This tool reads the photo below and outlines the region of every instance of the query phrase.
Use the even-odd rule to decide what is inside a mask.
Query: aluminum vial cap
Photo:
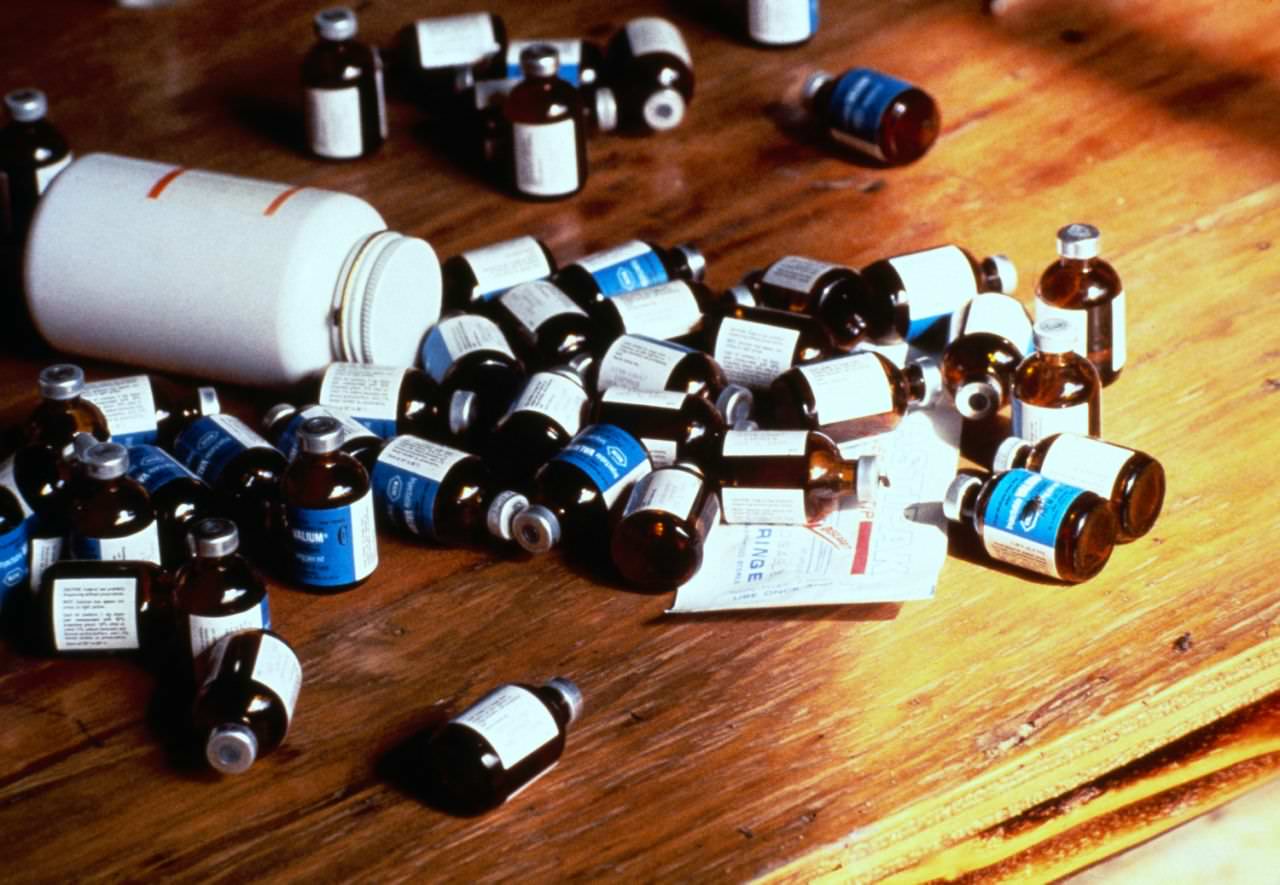
[[[217,558],[231,555],[239,550],[239,535],[237,525],[229,519],[217,517],[208,517],[198,521],[188,534],[187,539],[189,552],[194,556],[204,558]]]
[[[750,389],[738,384],[729,384],[722,391],[716,401],[715,405],[728,424],[732,425],[751,418],[754,405],[754,395]]]
[[[594,356],[589,352],[584,351],[570,358],[565,364],[565,368],[572,371],[578,376],[580,381],[585,381],[587,374],[594,362]]]
[[[691,281],[696,282],[702,282],[705,277],[707,263],[704,254],[695,246],[690,244],[675,245],[674,250],[682,254],[685,258],[691,273]]]
[[[387,230],[370,236],[348,261],[335,306],[334,360],[405,366],[414,365],[423,336],[440,316],[442,283],[439,261],[433,249],[423,240]]]
[[[996,280],[997,290],[1004,294],[1010,294],[1016,290],[1019,278],[1016,266],[1009,257],[1003,254],[998,254],[987,257],[982,263],[983,270]]]
[[[855,495],[860,502],[866,503],[872,501],[880,487],[888,485],[887,476],[883,471],[881,458],[874,455],[859,457],[857,461],[855,484]]]
[[[1011,436],[1003,441],[997,449],[992,461],[992,472],[1001,472],[1013,469],[1016,461],[1020,460],[1020,456],[1032,448],[1032,444],[1026,440],[1015,436]]]
[[[221,413],[221,407],[220,402],[217,392],[215,388],[211,386],[201,386],[197,388],[197,393],[199,400],[199,411],[202,416],[206,416]]]
[[[234,723],[216,727],[211,732],[206,743],[206,759],[212,768],[224,774],[239,774],[248,770],[256,759],[258,748],[258,741],[252,730],[243,724]]]
[[[261,425],[264,431],[270,432],[275,424],[285,417],[291,417],[297,413],[297,408],[289,403],[280,403],[273,406],[266,411],[262,419]]]
[[[618,107],[616,97],[612,89],[602,87],[596,90],[595,101],[596,124],[599,131],[606,133],[616,131],[618,124]]]
[[[1099,253],[1100,233],[1099,229],[1090,224],[1074,223],[1061,228],[1057,235],[1057,251],[1062,258],[1085,259],[1096,257]]]
[[[341,41],[353,38],[357,32],[357,19],[354,11],[347,7],[333,7],[317,13],[314,19],[315,33],[322,39],[332,41]]]
[[[497,494],[491,501],[486,514],[486,527],[491,535],[505,541],[513,541],[513,522],[516,516],[529,506],[528,498],[515,490],[506,490]]]
[[[453,393],[450,399],[448,424],[451,433],[456,436],[460,436],[472,427],[476,419],[478,406],[478,397],[476,393],[466,390],[458,390]]]
[[[121,444],[110,442],[101,442],[88,449],[81,457],[90,477],[97,480],[109,480],[119,478],[127,473],[129,465],[128,450]]]
[[[520,55],[520,63],[523,74],[526,78],[539,77],[543,78],[554,77],[558,72],[560,63],[558,49],[548,44],[535,44],[525,48]]]
[[[915,361],[911,365],[917,366],[921,374],[924,389],[924,393],[918,404],[921,407],[928,407],[936,400],[943,387],[943,377],[939,362],[935,359],[926,357]]]
[[[88,452],[100,442],[91,432],[79,431],[73,435],[70,447],[71,451],[71,457],[83,463]]]
[[[569,723],[575,723],[581,717],[584,707],[584,700],[581,690],[569,679],[562,677],[555,677],[548,682],[547,686],[555,691],[561,698],[569,710],[570,716]]]
[[[5,105],[10,116],[15,122],[24,123],[34,122],[44,118],[47,113],[47,97],[41,90],[33,88],[25,88],[11,91],[4,96]]]
[[[960,522],[964,519],[963,510],[963,505],[971,489],[975,490],[983,484],[983,478],[970,474],[959,474],[951,483],[947,489],[943,501],[943,513],[946,519],[953,522]]]
[[[518,513],[513,520],[512,527],[515,540],[522,548],[531,553],[544,553],[556,545],[560,538],[561,527],[557,517],[553,512],[540,505],[533,505]]]
[[[1002,397],[1002,386],[999,380],[993,376],[979,380],[966,383],[958,388],[955,395],[955,406],[961,417],[972,420],[981,419],[992,414],[999,408]]]
[[[673,88],[665,88],[652,93],[645,101],[642,107],[642,116],[649,127],[656,131],[666,131],[676,128],[682,121],[686,112],[686,102],[682,94]]]
[[[39,373],[38,382],[39,393],[45,400],[68,400],[79,396],[85,384],[85,377],[82,369],[78,365],[64,363],[48,366]]]
[[[1034,325],[1033,335],[1035,349],[1041,353],[1054,354],[1066,353],[1072,351],[1077,340],[1077,336],[1071,323],[1061,317],[1053,317],[1040,320]]]
[[[741,284],[737,284],[727,289],[722,297],[725,302],[749,307],[753,306],[757,306],[757,302],[751,290],[748,286]]]
[[[311,454],[322,454],[335,451],[341,447],[344,437],[342,425],[338,419],[325,415],[309,418],[304,421],[299,430],[298,437],[301,451]]]
[[[745,431],[749,432],[761,430],[759,424],[754,420],[749,418],[736,421],[732,424],[730,429],[737,431]]]
[[[826,71],[820,70],[812,73],[807,77],[802,88],[802,94],[804,105],[813,111],[817,94],[824,85],[832,79],[833,75]]]

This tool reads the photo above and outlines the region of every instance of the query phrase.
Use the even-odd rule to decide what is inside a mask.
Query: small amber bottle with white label
[[[381,438],[388,439],[401,434],[411,433],[425,438],[446,441],[462,438],[476,421],[475,393],[460,388],[447,393],[435,379],[422,370],[408,367],[347,362],[336,362],[327,367],[321,377],[315,395],[315,403],[350,417]]]
[[[593,408],[591,419],[592,423],[611,424],[620,427],[638,439],[646,448],[655,467],[669,466],[679,460],[697,463],[705,472],[719,457],[720,438],[727,428],[727,422],[718,409],[704,397],[689,393],[669,391],[640,391],[619,387],[611,387],[600,395]]]
[[[314,26],[318,41],[304,59],[302,68],[308,148],[317,156],[328,159],[352,159],[371,155],[384,143],[387,130],[382,63],[378,53],[356,40],[357,20],[355,13],[347,7],[334,7],[315,14]]]
[[[486,460],[500,481],[508,486],[526,484],[541,466],[562,449],[582,427],[589,404],[589,397],[580,376],[568,367],[533,374],[505,416],[498,421],[487,441]]]
[[[156,374],[143,374],[86,383],[81,396],[98,406],[106,418],[112,441],[128,446],[144,444],[169,448],[178,434],[197,418],[221,412],[221,406],[216,389],[211,386],[188,387]]]
[[[967,306],[953,315],[950,339],[942,354],[942,369],[944,384],[954,400],[957,411],[966,419],[979,420],[992,415],[1009,402],[1016,368],[1033,346],[1031,321],[1024,307],[1017,300],[999,293],[985,293],[976,296]]]
[[[263,416],[262,426],[265,437],[292,462],[300,450],[299,432],[304,422],[309,418],[323,416],[334,418],[342,424],[343,438],[340,450],[356,458],[367,471],[371,470],[385,441],[358,421],[336,410],[324,406],[310,405],[299,408],[287,403],[280,403],[270,408]]]
[[[488,312],[496,321],[517,354],[529,370],[538,370],[581,360],[597,351],[600,343],[597,330],[588,313],[555,284],[547,280],[538,280],[513,287],[488,303]]]
[[[141,444],[128,447],[129,465],[128,476],[139,483],[146,490],[156,515],[163,566],[172,569],[183,563],[189,554],[187,539],[190,529],[200,520],[218,511],[218,502],[211,488],[167,452],[155,446]]]
[[[666,391],[694,394],[704,397],[716,407],[729,424],[749,418],[754,407],[754,397],[748,388],[729,382],[722,368],[707,354],[684,345],[640,335],[626,334],[614,340],[591,371],[596,391],[601,393],[614,387],[640,391]]]
[[[25,443],[46,446],[64,457],[70,456],[75,433],[88,432],[101,441],[109,440],[110,434],[106,419],[99,408],[82,396],[85,385],[84,373],[80,367],[72,364],[56,364],[44,368],[38,375],[38,385],[41,401],[26,420],[24,427]]]
[[[594,323],[597,341],[609,342],[622,335],[642,335],[652,338],[666,340],[682,339],[693,335],[701,329],[704,315],[716,306],[716,298],[705,284],[681,280],[673,280],[652,286],[623,293],[591,305],[588,309]]]
[[[621,123],[629,130],[647,133],[667,131],[679,126],[684,119],[693,96],[695,82],[692,57],[680,30],[667,19],[649,16],[631,20],[611,38],[606,50],[609,78],[617,94]]]
[[[469,440],[487,432],[505,412],[523,387],[526,379],[525,367],[516,356],[501,329],[489,317],[462,313],[449,313],[429,331],[422,344],[420,357],[427,372],[451,401],[459,391],[468,391],[475,394],[474,415],[468,434]]]
[[[427,790],[438,795],[447,808],[458,813],[479,814],[500,806],[552,769],[563,754],[568,728],[582,716],[584,698],[575,683],[559,676],[542,686],[506,684],[486,694],[434,734],[428,744],[422,772]]]
[[[865,506],[874,506],[878,489],[887,483],[878,458],[870,455],[852,459],[844,459],[834,442],[824,434],[810,431],[758,431],[730,430],[723,435],[720,456],[712,471],[720,483],[723,518],[725,522],[755,524],[811,524],[820,521],[838,508],[844,499],[852,498]]]
[[[849,351],[871,332],[866,315],[870,296],[865,283],[858,272],[852,268],[800,256],[783,256],[764,269],[751,272],[743,279],[743,286],[750,291],[757,302],[765,306],[814,316],[825,326],[841,351]]]
[[[236,525],[228,519],[210,517],[198,521],[188,534],[188,546],[191,557],[176,573],[173,586],[175,622],[180,647],[199,672],[204,672],[204,653],[224,636],[245,630],[265,629],[271,626],[267,588],[260,575],[240,553],[240,537]]]
[[[689,244],[663,247],[647,241],[634,240],[590,254],[563,267],[551,279],[583,308],[620,294],[677,279],[702,283],[706,270],[706,258],[699,249]]]
[[[611,548],[613,562],[619,573],[631,586],[650,592],[663,592],[677,588],[691,578],[702,565],[704,540],[719,519],[719,502],[714,485],[707,482],[700,467],[689,462],[678,462],[671,466],[655,470],[634,485],[612,537]]]
[[[1035,310],[1036,319],[1059,318],[1069,322],[1075,337],[1074,350],[1088,358],[1098,371],[1103,387],[1117,379],[1126,361],[1126,301],[1124,288],[1119,275],[1109,263],[1099,257],[1100,234],[1096,226],[1074,223],[1060,229],[1057,236],[1058,260],[1043,271],[1037,286]]]
[[[1115,544],[1117,522],[1107,500],[1094,493],[1043,476],[1024,469],[1014,469],[985,478],[962,472],[947,489],[943,503],[944,516],[952,522],[970,522],[991,558],[1047,576],[1072,583],[1082,582],[1096,575],[1109,560]]]
[[[51,449],[40,445],[24,445],[0,463],[0,485],[14,494],[23,510],[29,550],[29,578],[26,583],[33,591],[38,587],[44,570],[62,558],[69,529],[72,494],[72,465]]]
[[[172,627],[170,591],[163,572],[154,562],[65,560],[53,564],[44,570],[28,604],[24,642],[33,652],[44,654],[93,654],[142,651],[159,659],[168,648]]]
[[[911,163],[926,154],[940,132],[940,116],[935,100],[923,90],[907,82],[879,71],[867,68],[854,68],[837,76],[821,70],[809,76],[804,87],[805,103],[810,112],[828,131],[834,140],[889,166]]]
[[[77,493],[72,503],[70,540],[73,558],[96,560],[131,560],[162,564],[159,532],[150,498],[141,484],[127,476],[130,464],[128,450],[116,443],[96,443],[80,456],[85,480],[76,484]]]
[[[1166,486],[1165,472],[1160,462],[1143,452],[1073,433],[1054,433],[1033,444],[1016,437],[1007,438],[997,450],[992,465],[993,472],[1024,468],[1093,492],[1109,500],[1118,520],[1117,542],[1126,543],[1145,535],[1153,526],[1162,509]]]
[[[526,235],[461,252],[445,260],[441,267],[443,282],[443,303],[446,310],[465,310],[495,299],[513,287],[525,283],[546,278],[556,271],[557,263],[549,248],[540,239]]]
[[[204,751],[204,757],[211,768],[223,774],[237,774],[248,770],[257,759],[270,753],[282,743],[290,729],[302,680],[302,668],[294,649],[280,635],[265,629],[234,633],[223,638],[210,650],[210,670],[195,699],[192,715],[194,734]]]
[[[1035,352],[1026,357],[1016,368],[1012,397],[1012,434],[1034,443],[1054,433],[1064,432],[1096,437],[1101,437],[1101,384],[1097,371],[1088,360],[1074,351],[1075,333],[1068,321],[1057,318],[1039,320],[1034,327]]]
[[[748,387],[757,393],[766,392],[775,378],[794,365],[811,362],[834,355],[840,350],[827,327],[813,316],[756,305],[750,290],[744,286],[734,286],[704,321],[702,335],[703,347],[724,370],[729,381]]]
[[[510,159],[509,179],[516,195],[536,200],[562,199],[576,193],[585,185],[588,175],[585,128],[580,107],[581,98],[577,89],[558,77],[559,55],[555,47],[545,44],[534,44],[520,53],[524,78],[512,91],[503,106],[505,118],[510,128]]]

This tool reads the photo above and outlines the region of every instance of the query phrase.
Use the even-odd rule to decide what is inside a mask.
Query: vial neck
[[[928,392],[923,368],[918,364],[913,363],[906,366],[903,370],[903,375],[907,383],[907,390],[909,401],[913,402],[920,402],[924,400]]]

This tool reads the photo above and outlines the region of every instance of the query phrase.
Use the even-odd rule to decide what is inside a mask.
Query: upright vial
[[[815,361],[837,353],[839,348],[827,327],[812,316],[756,305],[747,287],[737,286],[730,290],[726,300],[705,318],[702,333],[703,347],[724,370],[729,381],[749,388],[758,393],[767,391],[773,380],[792,366]]]
[[[1024,307],[1016,300],[1000,293],[985,293],[977,296],[964,308],[953,315],[950,339],[942,354],[942,369],[944,384],[954,400],[957,411],[966,419],[977,420],[989,417],[1009,402],[1016,368],[1033,346],[1031,321]]]
[[[33,590],[38,589],[44,570],[62,558],[70,527],[72,466],[51,449],[40,445],[25,445],[0,463],[0,486],[14,494],[23,512],[28,538],[28,586]]]
[[[215,494],[209,486],[167,452],[155,446],[139,444],[128,447],[129,463],[128,476],[140,484],[147,493],[155,513],[160,542],[161,562],[166,568],[174,569],[184,562],[189,554],[187,537],[192,527],[202,519],[213,515],[218,508]]]
[[[824,434],[810,431],[771,431],[729,430],[723,435],[720,456],[713,470],[719,481],[723,520],[730,523],[803,525],[819,522],[839,507],[845,499],[855,500],[864,506],[873,505],[879,488],[888,483],[876,456],[844,459],[834,442]]]
[[[804,87],[805,103],[809,111],[835,140],[890,166],[907,164],[924,156],[936,139],[940,130],[940,117],[936,103],[926,92],[907,82],[873,69],[853,68],[837,76],[824,71],[815,72],[807,80]]]
[[[78,559],[57,562],[45,570],[31,600],[27,615],[26,641],[35,652],[46,654],[94,654],[140,651],[161,656],[169,644],[172,618],[169,588],[162,571],[155,563],[135,561],[98,561]]]
[[[500,328],[489,318],[477,315],[457,313],[444,316],[429,332],[422,343],[421,355],[423,366],[435,382],[442,387],[446,397],[454,398],[459,390],[475,393],[474,417],[470,431],[482,435],[503,415],[523,387],[526,377],[524,366],[516,357]]]
[[[350,589],[364,582],[379,564],[373,500],[368,473],[354,457],[341,452],[342,428],[338,420],[324,416],[308,419],[299,431],[300,452],[285,472],[282,484],[282,521],[289,553],[290,575],[295,582],[312,589],[335,591]]]
[[[808,42],[817,31],[819,24],[819,0],[746,0],[746,31],[751,40],[762,46],[773,47],[786,47],[799,45]]]
[[[566,266],[553,275],[552,281],[584,308],[588,308],[591,303],[604,300],[623,293],[660,284],[676,278],[699,283],[705,278],[706,259],[696,247],[688,244],[665,248],[646,241],[632,240],[624,244],[591,254]]]
[[[270,753],[282,743],[290,729],[302,680],[302,668],[294,649],[276,633],[262,629],[235,633],[223,638],[212,648],[209,675],[197,694],[192,715],[194,733],[203,745],[205,759],[213,770],[223,774],[237,774],[248,770],[257,759]]]
[[[1035,352],[1024,358],[1015,371],[1012,395],[1012,434],[1034,443],[1054,433],[1066,432],[1095,437],[1101,437],[1101,383],[1097,372],[1089,361],[1074,351],[1075,331],[1067,321],[1053,318],[1038,321],[1034,328]]]
[[[615,425],[625,430],[644,445],[655,468],[669,466],[680,460],[698,464],[706,473],[718,461],[721,438],[727,427],[727,422],[718,409],[704,397],[694,394],[669,391],[639,391],[615,386],[604,391],[597,400],[591,414],[591,423]]]
[[[617,387],[639,391],[667,391],[699,395],[710,401],[730,424],[750,417],[755,400],[749,389],[729,382],[722,368],[709,355],[684,345],[637,335],[622,335],[611,343],[598,363],[593,366],[594,386],[598,393]]]
[[[663,592],[677,588],[691,578],[702,565],[704,540],[719,520],[720,507],[714,485],[707,482],[700,467],[689,462],[679,462],[674,465],[654,470],[633,486],[611,541],[612,560],[620,575],[632,586],[650,592]]]
[[[385,441],[361,423],[344,414],[324,406],[315,405],[305,406],[299,409],[285,402],[272,407],[264,414],[262,425],[265,436],[292,462],[301,448],[298,435],[302,425],[309,418],[325,416],[338,420],[342,427],[343,439],[340,449],[359,461],[370,472]]]
[[[878,352],[859,352],[795,367],[776,378],[770,389],[770,400],[776,427],[784,429],[818,429],[838,443],[893,430],[901,421],[910,405],[925,407],[931,404],[942,387],[941,372],[936,362],[929,359],[914,361],[901,370]]]
[[[247,630],[268,629],[271,625],[267,589],[262,579],[250,563],[240,553],[240,535],[234,522],[220,518],[205,518],[194,524],[188,535],[190,558],[177,572],[174,580],[173,593],[176,627],[183,648],[200,673],[207,672],[204,654],[223,636]]]
[[[517,195],[530,199],[547,200],[560,199],[576,193],[584,186],[588,175],[585,128],[581,119],[580,97],[576,88],[558,77],[559,57],[554,47],[537,43],[520,54],[524,80],[514,88],[504,105],[505,118],[510,127],[511,159],[510,180]]]
[[[515,286],[490,302],[489,313],[496,321],[515,351],[529,369],[538,370],[581,360],[597,351],[600,345],[599,333],[587,312],[575,302],[557,285],[549,281],[540,280]]]
[[[308,145],[313,154],[328,159],[351,159],[370,155],[382,145],[387,135],[387,128],[382,63],[378,53],[356,40],[357,20],[355,13],[347,7],[335,7],[318,12],[313,21],[318,41],[303,59],[302,72]]]
[[[540,239],[526,235],[462,252],[449,258],[442,265],[444,307],[449,310],[468,310],[497,298],[513,287],[532,281],[544,279],[556,271],[557,263],[549,248]]]
[[[621,294],[591,305],[588,309],[597,330],[597,340],[602,342],[611,341],[623,335],[641,335],[651,338],[669,340],[686,338],[701,330],[704,314],[714,309],[717,300],[704,284],[682,280],[673,280]]]
[[[86,432],[105,442],[110,436],[106,418],[96,406],[82,396],[85,385],[84,374],[80,367],[72,364],[55,364],[42,369],[38,377],[38,385],[41,401],[26,420],[24,427],[25,443],[45,446],[66,457],[70,456],[75,433]]]
[[[1024,469],[1014,469],[985,478],[962,473],[950,484],[943,502],[944,515],[952,522],[970,522],[982,541],[985,550],[994,559],[1047,576],[1072,583],[1083,582],[1098,573],[1110,558],[1116,538],[1116,521],[1107,501],[1094,493],[1056,481]]]
[[[28,588],[30,575],[30,554],[29,525],[26,512],[16,493],[0,484],[0,622],[8,624],[13,622],[18,601]]]
[[[575,684],[561,676],[539,687],[521,684],[506,684],[488,693],[450,721],[430,739],[422,773],[429,787],[438,793],[452,811],[477,814],[499,807],[552,768],[562,756],[569,727],[581,717],[584,698]]]
[[[631,20],[610,39],[606,52],[610,78],[618,98],[620,122],[630,130],[649,133],[672,130],[683,121],[693,96],[695,83],[692,58],[681,32],[673,23],[658,17],[642,17]]]
[[[589,397],[581,378],[573,369],[561,368],[532,375],[508,412],[498,422],[489,437],[486,449],[486,460],[500,481],[507,486],[522,486],[530,481],[539,468],[565,447],[583,425],[589,405]]]
[[[1067,321],[1075,338],[1073,349],[1090,360],[1098,371],[1103,386],[1109,385],[1117,378],[1126,361],[1126,301],[1124,288],[1119,275],[1109,263],[1099,257],[1100,233],[1093,225],[1074,223],[1061,228],[1057,236],[1058,261],[1046,268],[1038,282],[1035,309],[1036,319],[1058,318]]]
[[[106,419],[112,441],[128,446],[143,444],[170,447],[174,439],[187,425],[202,416],[220,413],[221,407],[216,389],[211,386],[187,387],[160,376],[144,374],[86,383],[81,395],[100,409]]]
[[[476,422],[476,396],[470,390],[458,389],[448,392],[428,374],[419,369],[397,366],[341,362],[332,364],[323,371],[316,395],[316,404],[350,417],[384,440],[400,434],[414,434],[425,438],[446,441],[462,438]]]
[[[1117,518],[1117,543],[1130,542],[1146,534],[1154,524],[1162,509],[1166,485],[1165,472],[1160,462],[1143,452],[1073,433],[1055,433],[1033,444],[1016,437],[1007,438],[997,450],[991,468],[998,472],[1020,467],[1095,493],[1108,500]]]
[[[20,243],[30,224],[38,200],[55,176],[71,162],[72,155],[66,139],[47,119],[48,103],[44,92],[33,87],[10,91],[3,98],[9,121],[0,132],[0,175],[8,184],[0,194],[0,237]]]
[[[83,485],[85,495],[76,497],[72,504],[71,521],[71,548],[74,558],[96,560],[129,560],[162,564],[159,534],[154,511],[148,495],[140,483],[128,477],[129,455],[125,446],[109,442],[96,444],[82,455],[83,469],[88,482]]]

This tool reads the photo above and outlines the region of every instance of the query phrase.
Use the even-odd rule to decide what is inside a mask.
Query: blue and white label
[[[461,253],[470,268],[476,280],[471,299],[490,300],[520,284],[543,279],[551,274],[553,269],[541,244],[536,238],[527,235]]]
[[[854,68],[842,75],[838,80],[832,92],[829,108],[830,122],[834,136],[879,159],[884,159],[879,146],[882,118],[895,99],[904,92],[913,88],[911,84],[877,71],[864,68]]]
[[[146,374],[88,383],[83,387],[82,396],[97,406],[106,418],[112,441],[128,446],[143,443],[154,443],[157,437],[156,406],[150,378]]]
[[[237,418],[229,415],[218,414],[200,418],[187,427],[177,438],[174,445],[174,453],[182,463],[200,478],[212,485],[216,485],[227,465],[236,457],[248,449],[259,448],[274,450],[268,442]]]
[[[341,587],[362,580],[370,575],[378,565],[378,557],[372,493],[368,493],[350,505],[328,508],[285,507],[294,579],[301,584],[316,587]]]
[[[138,444],[129,447],[129,465],[128,476],[141,484],[149,495],[153,495],[173,480],[186,479],[199,481],[198,477],[165,451],[153,445]]]
[[[348,440],[364,438],[378,439],[379,435],[369,428],[367,424],[323,406],[313,405],[293,415],[278,436],[276,446],[291,462],[301,449],[298,437],[302,424],[307,420],[314,417],[330,417],[341,423],[344,445]],[[374,422],[380,427],[387,422]],[[394,433],[394,421],[391,421],[392,430]]]
[[[414,535],[435,539],[435,504],[441,484],[454,465],[472,456],[465,452],[419,438],[406,435],[392,440],[379,455],[371,475],[371,485],[377,510],[392,524]]]
[[[667,282],[669,276],[660,258],[649,245],[641,241],[632,241],[617,247],[591,255],[576,262],[590,273],[596,282],[601,294],[607,297]]]
[[[30,574],[29,555],[30,551],[28,527],[29,520],[24,520],[11,530],[0,536],[0,610],[4,608],[5,598],[13,588],[26,587]]]
[[[520,57],[524,49],[537,45],[549,45],[557,50],[559,62],[557,77],[575,86],[581,85],[580,69],[582,56],[582,41],[578,39],[550,39],[546,40],[514,40],[509,42],[506,57],[506,79],[519,83],[524,77]]]
[[[439,383],[443,383],[448,372],[456,362],[471,353],[486,351],[502,354],[514,360],[514,355],[505,337],[496,323],[484,316],[467,314],[462,314],[446,318],[435,325],[428,334],[422,346],[422,361],[429,374]]]
[[[160,544],[157,524],[153,520],[142,529],[127,536],[107,538],[82,536],[73,533],[71,538],[72,558],[78,559],[102,561],[141,561],[150,562],[157,565],[161,564]]]
[[[951,315],[962,308],[978,295],[978,279],[964,251],[952,244],[893,257],[886,261],[899,276],[909,312],[909,325],[906,337],[910,342],[929,332],[938,323],[950,320]]]
[[[318,396],[318,404],[347,415],[381,438],[389,439],[395,435],[402,386],[407,368],[356,363],[335,363],[327,367],[323,376]]]
[[[642,444],[627,432],[613,425],[601,424],[590,426],[575,436],[565,448],[552,459],[575,466],[599,491],[606,504],[609,508],[630,485],[650,472],[652,467],[647,451]]]
[[[1050,577],[1061,578],[1056,562],[1057,542],[1062,525],[1071,506],[1086,491],[1056,481],[1024,469],[1015,469],[1004,474],[990,493],[984,513],[983,544],[988,553],[994,558]]]

